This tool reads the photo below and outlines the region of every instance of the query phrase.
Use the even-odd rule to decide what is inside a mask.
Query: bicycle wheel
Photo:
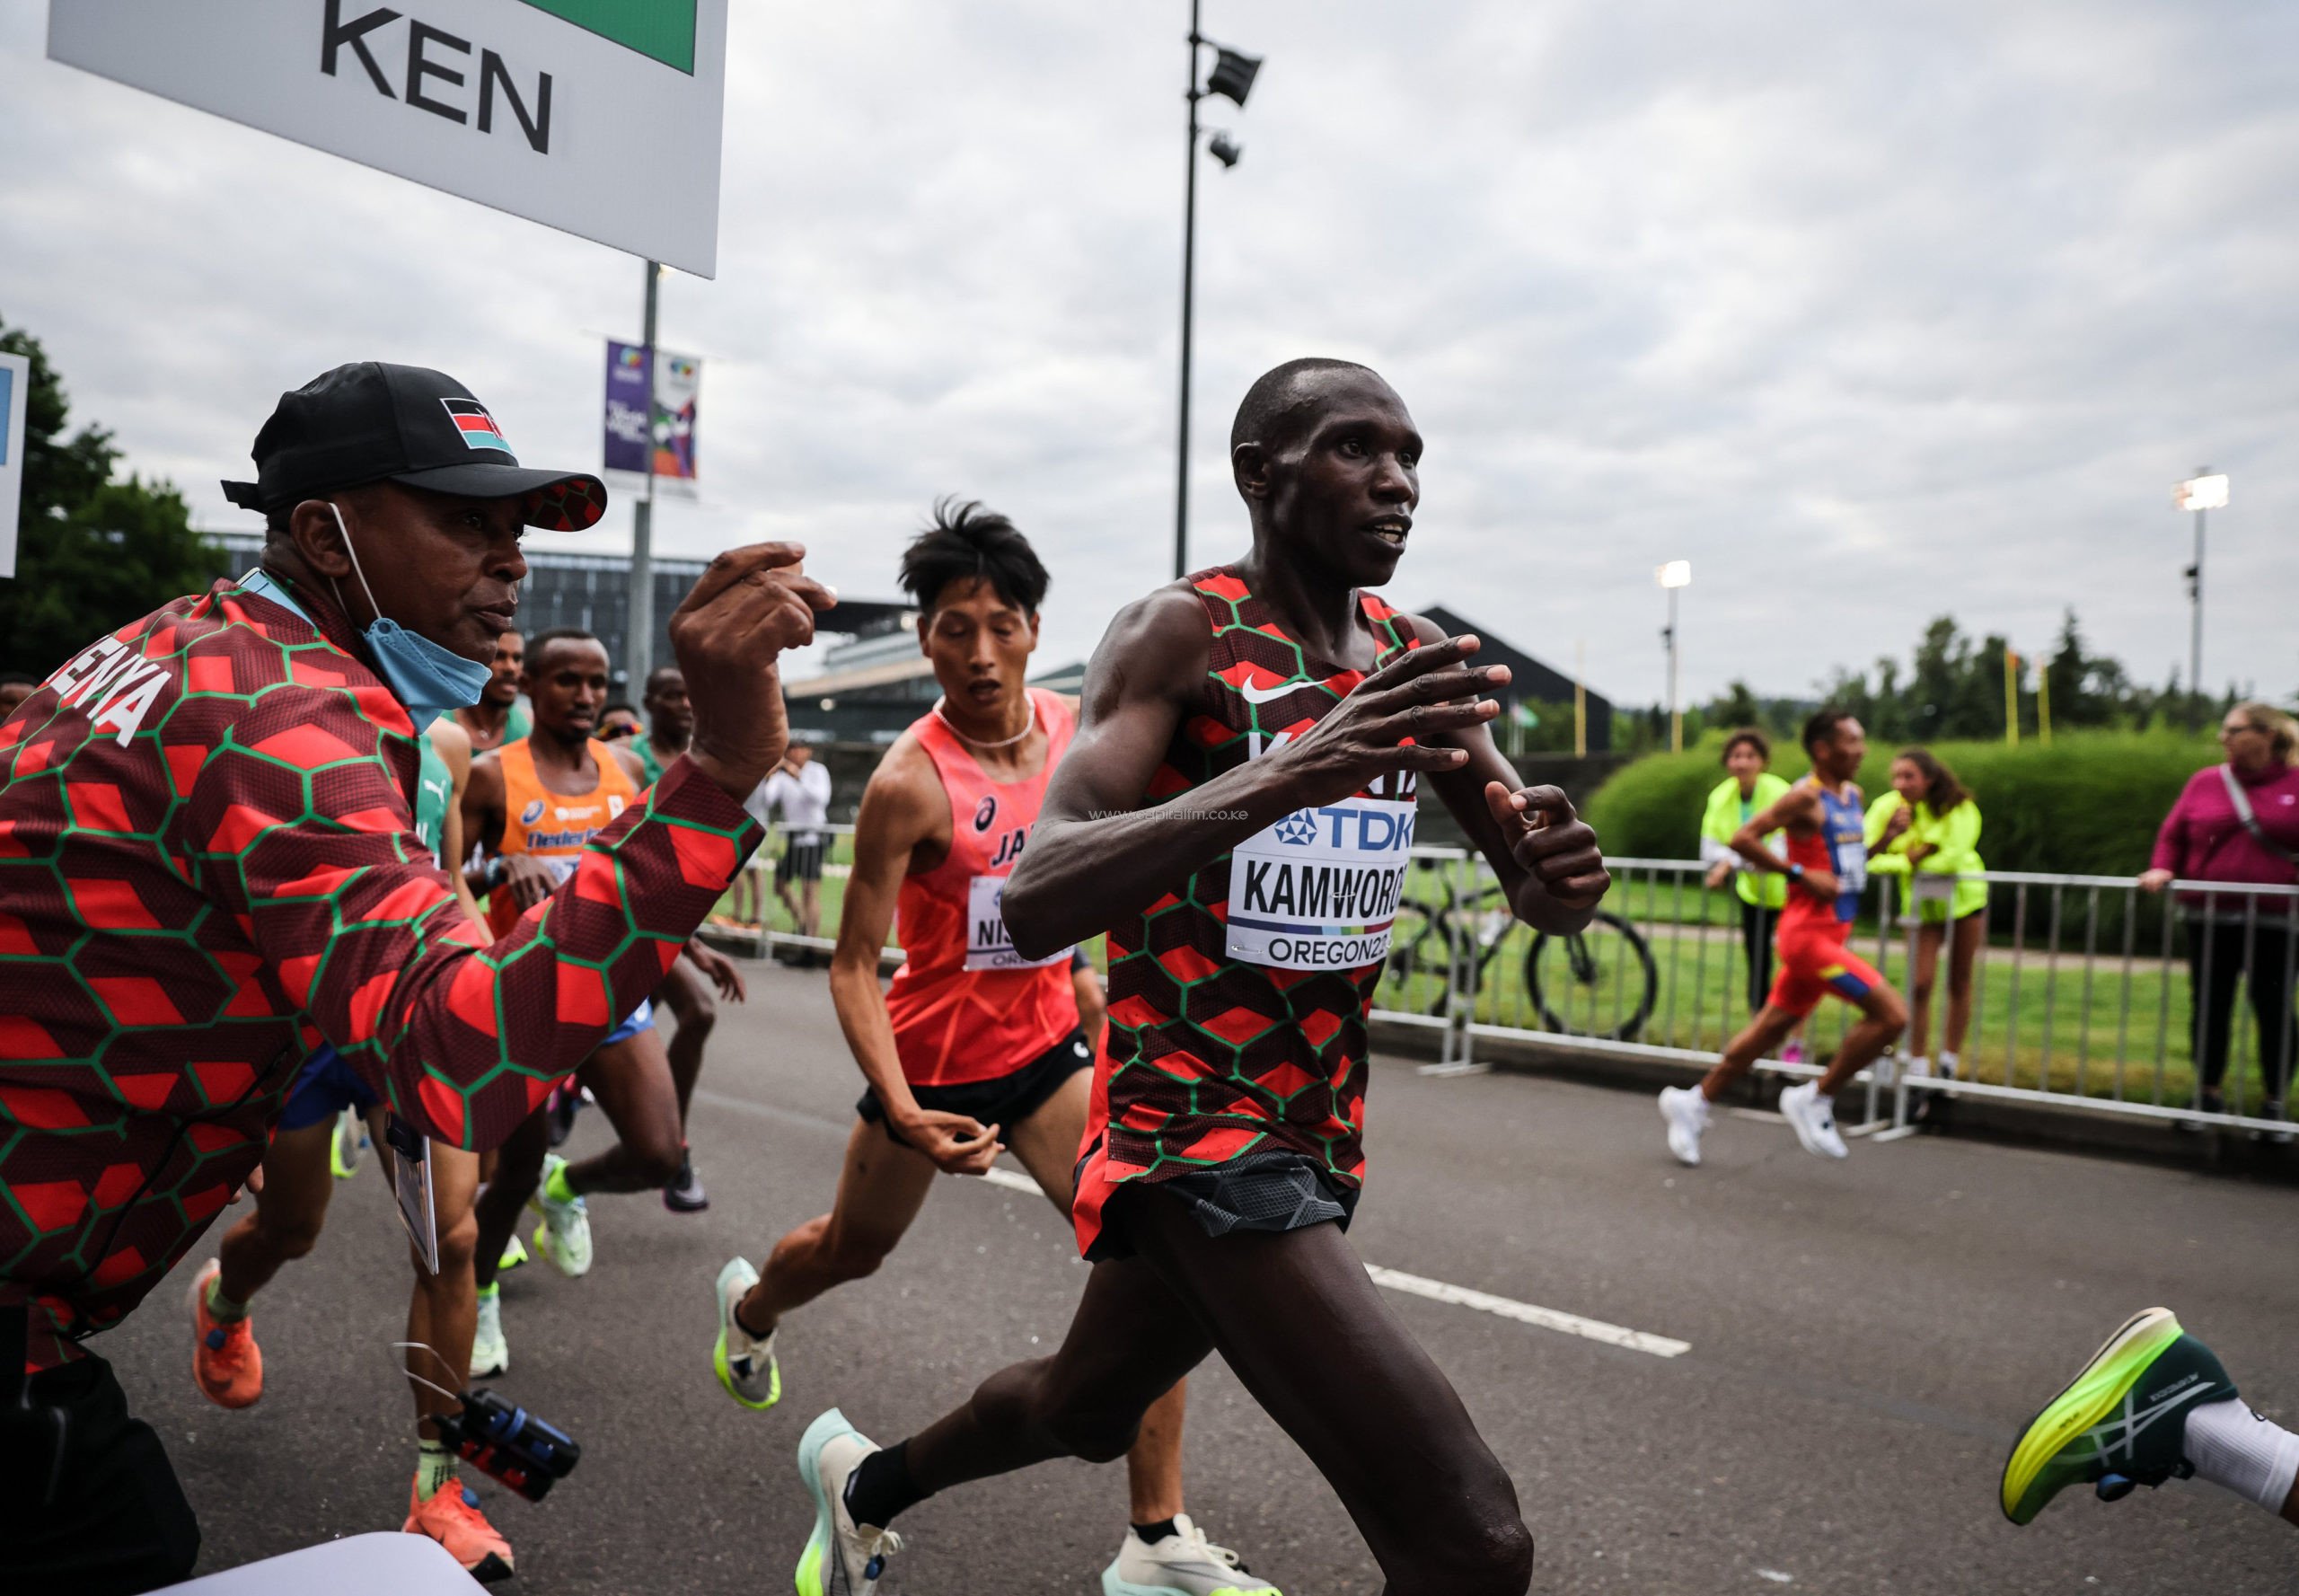
[[[1399,904],[1393,925],[1383,985],[1383,1006],[1408,1012],[1443,1013],[1450,983],[1450,957],[1445,912],[1440,906],[1406,900]]]
[[[1643,939],[1628,922],[1610,913],[1599,913],[1583,932],[1563,936],[1537,933],[1525,958],[1526,987],[1545,1027],[1554,1033],[1627,1041],[1638,1036],[1657,1004],[1659,982],[1656,968]]]

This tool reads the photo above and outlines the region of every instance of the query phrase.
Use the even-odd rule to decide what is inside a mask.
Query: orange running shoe
[[[479,1510],[478,1497],[457,1479],[450,1478],[427,1500],[418,1500],[410,1486],[410,1513],[403,1528],[406,1532],[424,1534],[439,1542],[476,1581],[486,1584],[514,1576],[514,1555],[506,1540],[496,1530]]]
[[[230,1322],[216,1319],[207,1306],[208,1283],[220,1273],[220,1261],[211,1258],[193,1279],[187,1297],[194,1331],[193,1370],[197,1385],[210,1400],[229,1410],[253,1405],[262,1394],[262,1360],[248,1316]]]

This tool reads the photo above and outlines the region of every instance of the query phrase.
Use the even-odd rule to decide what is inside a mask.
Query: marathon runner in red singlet
[[[1072,738],[1074,719],[1068,700],[1024,684],[1048,577],[1025,537],[1003,515],[946,502],[904,554],[901,579],[921,610],[918,631],[944,696],[895,743],[873,775],[860,804],[830,983],[841,1025],[867,1081],[832,1209],[782,1238],[761,1274],[741,1257],[726,1264],[717,1283],[719,1332],[712,1360],[720,1384],[744,1407],[767,1408],[780,1397],[775,1343],[781,1317],[837,1285],[875,1273],[913,1222],[938,1171],[979,1176],[1008,1148],[1065,1215],[1088,1107],[1091,1044],[1104,1013],[1098,977],[1069,945],[1025,959],[1007,938],[1000,900],[1037,819],[1048,781]],[[1247,1596],[1265,1590],[1185,1513],[1180,1466],[1185,1389],[1177,1378],[1161,1393],[1128,1455],[1131,1527],[1104,1581],[1108,1592]],[[906,958],[882,995],[876,965],[892,922]]]
[[[1698,1088],[1666,1088],[1659,1098],[1670,1151],[1685,1164],[1696,1167],[1712,1103],[1784,1041],[1829,992],[1861,1009],[1863,1018],[1848,1030],[1823,1076],[1784,1089],[1779,1107],[1807,1151],[1840,1160],[1848,1152],[1833,1119],[1833,1095],[1902,1032],[1907,1018],[1902,996],[1849,947],[1850,933],[1867,879],[1862,791],[1854,780],[1866,749],[1863,729],[1852,714],[1830,706],[1810,717],[1802,732],[1812,771],[1736,833],[1731,845],[1757,870],[1785,873],[1791,881],[1776,934],[1779,970],[1766,1004],[1730,1044]],[[1777,830],[1785,833],[1785,859],[1766,849],[1761,838]]]
[[[1493,867],[1515,913],[1554,933],[1584,927],[1608,885],[1593,834],[1555,788],[1522,789],[1485,731],[1506,667],[1465,668],[1478,643],[1395,612],[1363,591],[1391,580],[1410,533],[1422,441],[1400,398],[1373,372],[1343,361],[1288,362],[1253,384],[1232,429],[1233,475],[1253,521],[1251,553],[1163,588],[1121,613],[1088,668],[1083,722],[1003,904],[1017,953],[1032,957],[1108,929],[1112,998],[1073,1208],[1079,1241],[1095,1265],[1064,1344],[1050,1357],[993,1374],[964,1406],[897,1446],[878,1450],[834,1409],[817,1417],[800,1446],[800,1473],[818,1509],[799,1589],[868,1592],[899,1541],[886,1525],[911,1504],[950,1486],[1059,1457],[1114,1458],[1159,1394],[1216,1349],[1335,1488],[1395,1592],[1515,1596],[1528,1587],[1532,1551],[1512,1486],[1444,1377],[1386,1304],[1343,1233],[1361,1185],[1368,1002],[1383,967],[1423,772]]]

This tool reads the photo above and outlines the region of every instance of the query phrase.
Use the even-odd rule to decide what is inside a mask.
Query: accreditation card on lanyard
[[[1414,838],[1415,810],[1414,802],[1359,797],[1295,812],[1237,845],[1230,858],[1225,951],[1229,958],[1267,967],[1303,970],[1361,968],[1385,960]]]
[[[389,1150],[398,1214],[427,1274],[436,1276],[439,1270],[433,1174],[427,1141],[421,1133],[394,1115],[387,1115],[384,1140]]]

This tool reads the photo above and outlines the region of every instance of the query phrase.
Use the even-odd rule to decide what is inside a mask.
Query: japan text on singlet
[[[506,744],[497,754],[504,785],[504,832],[498,851],[504,856],[528,854],[542,859],[560,885],[573,874],[589,841],[605,829],[638,798],[638,789],[609,745],[594,738],[586,745],[599,777],[592,790],[577,796],[556,793],[544,786],[534,765],[530,738]],[[521,915],[515,894],[500,886],[489,896],[488,917],[498,937],[506,934]]]
[[[1017,955],[1002,918],[1002,892],[1038,817],[1047,782],[1071,739],[1075,719],[1059,695],[1030,688],[1032,709],[1048,735],[1045,761],[1035,777],[1011,785],[994,782],[948,725],[931,712],[910,728],[938,773],[950,806],[952,835],[949,854],[931,870],[904,877],[897,901],[897,936],[906,957],[885,998],[904,1076],[912,1085],[949,1086],[991,1080],[1022,1070],[1079,1026],[1069,948],[1035,961]]]
[[[1400,770],[1334,804],[1292,813],[1236,847],[1109,933],[1110,1021],[1097,1068],[1075,1214],[1081,1247],[1092,1248],[1105,1197],[1129,1179],[1159,1180],[1259,1151],[1293,1151],[1349,1186],[1360,1182],[1368,1005],[1381,973],[1413,830],[1415,777]],[[1316,658],[1248,589],[1234,568],[1222,567],[1190,578],[1211,628],[1207,676],[1149,787],[1145,805],[1188,805],[1193,789],[1303,734],[1362,681],[1362,673]],[[1379,649],[1418,646],[1410,626],[1374,595],[1359,594],[1363,621]]]

